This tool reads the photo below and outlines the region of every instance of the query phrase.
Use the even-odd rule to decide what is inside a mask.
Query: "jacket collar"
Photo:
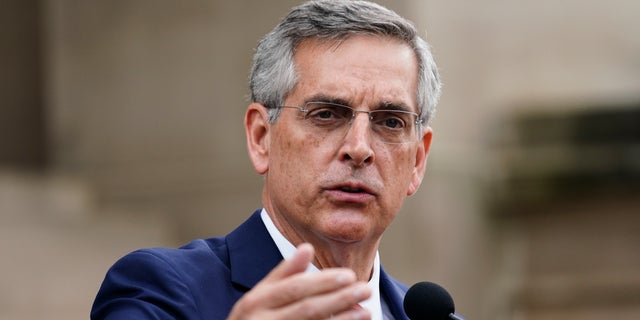
[[[231,281],[234,283],[244,287],[248,290],[254,286],[270,272],[283,258],[274,242],[270,236],[260,217],[260,209],[252,214],[250,218],[233,231],[227,237],[227,243],[229,252],[231,276]]]

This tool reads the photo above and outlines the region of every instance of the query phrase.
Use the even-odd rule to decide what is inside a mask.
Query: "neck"
[[[312,262],[318,269],[335,268],[349,268],[355,272],[358,280],[368,282],[372,275],[375,258],[378,250],[379,238],[373,241],[366,239],[358,241],[342,241],[329,238],[313,232],[297,232],[296,229],[291,227],[271,210],[267,208],[267,212],[274,225],[283,236],[288,241],[295,247],[303,243],[310,243],[315,248],[315,256]]]
[[[351,243],[347,244],[329,241],[328,242],[312,243],[316,249],[316,252],[313,264],[320,269],[339,267],[350,268],[355,272],[358,280],[368,282],[371,278],[373,271],[374,262],[378,248],[377,244],[368,246],[361,243]]]

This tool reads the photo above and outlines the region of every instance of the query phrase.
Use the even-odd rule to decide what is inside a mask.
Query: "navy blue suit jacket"
[[[202,240],[196,240],[179,249],[159,248],[138,250],[125,256],[114,264],[107,274],[94,302],[91,313],[91,319],[200,319],[205,320],[226,319],[236,301],[270,272],[283,258],[262,222],[259,209],[246,221],[227,236]],[[407,290],[407,286],[392,278],[381,267],[380,278],[381,298],[385,300],[395,318],[408,320],[403,310],[402,301]]]

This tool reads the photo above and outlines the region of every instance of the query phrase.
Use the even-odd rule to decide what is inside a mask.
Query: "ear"
[[[265,174],[268,170],[269,164],[268,160],[269,142],[269,138],[268,140],[270,125],[268,119],[268,109],[259,103],[253,103],[248,106],[245,116],[244,121],[249,156],[255,169],[260,174]]]
[[[416,151],[416,155],[415,164],[409,185],[407,193],[408,196],[413,195],[417,191],[421,184],[426,168],[427,160],[431,144],[432,138],[432,127],[428,127],[423,131],[423,136]]]

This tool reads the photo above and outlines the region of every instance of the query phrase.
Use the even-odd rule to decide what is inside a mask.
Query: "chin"
[[[325,233],[325,236],[330,239],[335,241],[349,243],[358,242],[363,240],[370,236],[370,228],[368,228],[366,223],[343,222],[336,225],[328,226]]]
[[[336,241],[347,242],[355,242],[363,240],[370,236],[374,226],[371,215],[365,210],[361,210],[358,208],[342,208],[331,210],[330,214],[326,215],[324,220],[320,229],[326,237]]]

